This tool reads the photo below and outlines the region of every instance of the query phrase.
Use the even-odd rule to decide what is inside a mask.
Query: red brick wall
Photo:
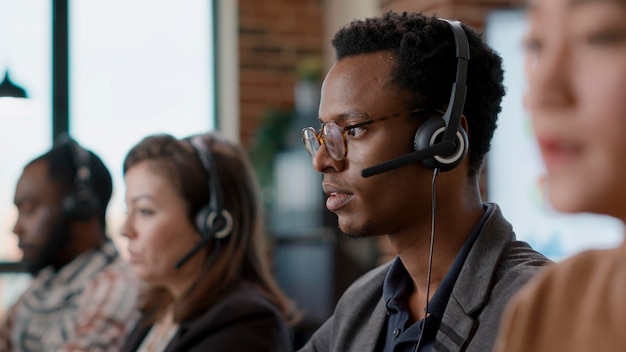
[[[240,95],[240,137],[244,146],[250,146],[257,128],[268,109],[283,109],[289,111],[293,108],[293,87],[297,80],[296,67],[299,62],[312,56],[322,56],[322,48],[327,47],[323,41],[324,27],[323,22],[325,1],[342,1],[340,0],[239,0],[238,4],[240,69],[239,73]],[[458,19],[479,29],[483,29],[486,15],[491,9],[519,6],[524,0],[380,0],[381,13],[388,10],[401,11],[421,11],[443,17]]]
[[[268,109],[284,109],[289,111],[293,110],[293,88],[297,80],[296,65],[303,60],[312,56],[321,56],[323,31],[322,17],[323,18],[322,0],[239,0],[238,8],[239,14],[239,54],[240,112],[241,142],[246,146],[250,145],[254,137],[254,132]]]

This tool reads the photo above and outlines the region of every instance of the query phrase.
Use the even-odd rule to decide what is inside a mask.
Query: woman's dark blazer
[[[289,330],[276,307],[272,304],[256,289],[250,286],[241,286],[225,296],[202,315],[192,320],[181,323],[180,328],[165,350],[166,352],[185,351],[237,352],[244,351],[267,352],[293,352],[292,341]],[[150,327],[140,321],[128,337],[122,351],[136,351],[149,331]]]

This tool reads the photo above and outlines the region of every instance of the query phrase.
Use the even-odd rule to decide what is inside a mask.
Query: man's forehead
[[[48,175],[49,165],[48,161],[44,160],[38,160],[30,164],[25,167],[22,174],[22,178],[35,179],[48,179]]]
[[[19,179],[17,184],[15,197],[17,202],[19,197],[37,197],[58,192],[58,186],[49,178],[48,171],[48,162],[43,160],[39,160],[25,167],[22,174]]]
[[[399,99],[404,99],[403,95],[394,87],[390,85],[391,77],[391,62],[386,56],[387,52],[377,52],[357,55],[345,58],[336,63],[331,69],[324,80],[322,87],[319,114],[320,121],[334,120],[338,122],[346,120],[358,120],[372,118],[371,114],[382,113],[375,111],[379,104],[388,104],[393,101],[396,106]]]

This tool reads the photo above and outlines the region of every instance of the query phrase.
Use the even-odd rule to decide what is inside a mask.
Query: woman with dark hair
[[[123,232],[128,239],[128,249],[133,270],[146,285],[140,303],[142,318],[126,342],[125,351],[293,351],[288,325],[292,319],[292,305],[279,288],[270,272],[264,245],[261,205],[257,181],[245,152],[237,145],[212,132],[180,140],[168,135],[150,135],[131,149],[124,162],[124,172],[128,213]]]

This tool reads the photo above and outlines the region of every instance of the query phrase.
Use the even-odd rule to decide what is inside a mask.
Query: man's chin
[[[367,226],[360,227],[350,226],[346,224],[341,224],[340,222],[339,228],[342,233],[347,237],[351,239],[355,239],[369,237],[371,236],[371,232],[369,227]]]

